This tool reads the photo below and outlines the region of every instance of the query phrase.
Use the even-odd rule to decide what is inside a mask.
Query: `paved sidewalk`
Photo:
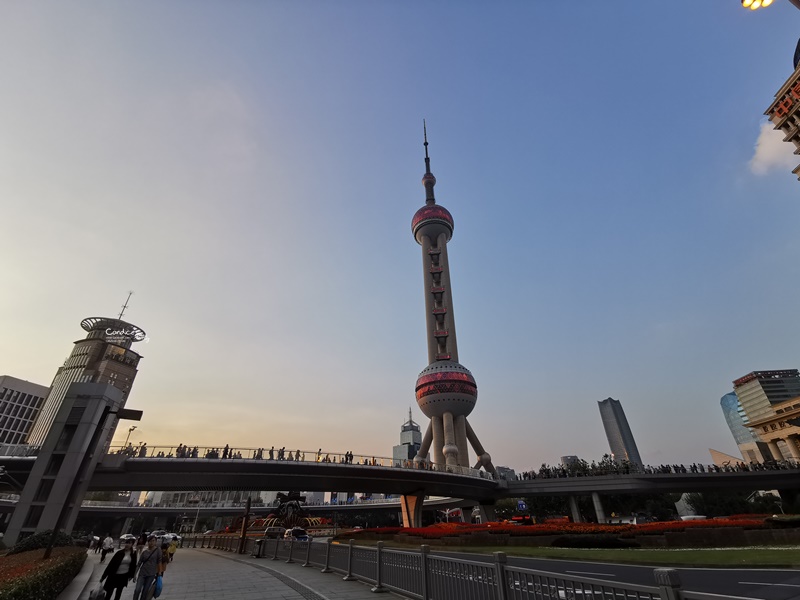
[[[158,600],[377,600],[382,597],[388,599],[401,597],[391,593],[377,594],[370,592],[371,586],[357,581],[343,581],[342,575],[334,573],[323,574],[318,567],[303,568],[300,562],[288,564],[281,560],[273,561],[268,558],[256,559],[247,554],[241,555],[221,551],[182,548],[178,550],[163,579],[163,593]],[[71,600],[88,600],[89,593],[99,580],[107,563],[99,564],[99,555],[89,553],[87,560],[95,563],[92,575],[83,591]],[[132,600],[134,586],[131,582],[123,591],[121,600]]]

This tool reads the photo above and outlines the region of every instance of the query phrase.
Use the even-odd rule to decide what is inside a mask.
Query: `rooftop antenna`
[[[130,290],[127,298],[123,306],[118,318],[121,320],[123,316],[126,309],[127,309],[130,298],[134,292]]]

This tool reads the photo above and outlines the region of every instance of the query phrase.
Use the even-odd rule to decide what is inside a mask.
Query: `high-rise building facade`
[[[119,408],[125,405],[137,372],[138,364],[142,357],[130,349],[133,342],[146,340],[145,332],[138,327],[120,319],[93,317],[82,320],[81,325],[87,333],[86,338],[75,342],[74,348],[62,367],[58,369],[38,417],[27,438],[27,443],[33,445],[42,445],[70,384],[76,382],[99,383],[108,383],[122,391],[122,399],[120,405],[113,408]],[[110,431],[112,437],[116,426],[115,421]]]
[[[774,416],[774,405],[800,396],[800,372],[796,369],[781,370],[755,371],[733,381],[735,394],[738,398],[744,412],[745,424]]]
[[[800,105],[800,65],[798,65],[776,94],[773,102],[765,112],[775,129],[781,131],[784,135],[784,141],[793,143],[796,147],[795,154],[800,153],[800,110],[797,109]],[[800,164],[792,171],[800,180]]]
[[[734,392],[741,407],[742,422],[758,440],[757,446],[759,450],[756,461],[787,460],[800,463],[800,422],[796,422],[797,410],[792,408],[796,405],[800,406],[800,373],[796,368],[783,370],[754,371],[733,381]],[[749,453],[744,456],[750,461],[753,453]]]
[[[401,427],[400,444],[393,447],[393,458],[396,464],[411,460],[416,456],[420,448],[422,440],[421,427],[412,420],[411,408],[409,410],[408,419]]]
[[[744,411],[735,392],[731,392],[721,397],[720,405],[727,424],[742,455],[743,459],[747,462],[763,462],[765,455],[766,447],[755,432],[746,425],[747,421]]]
[[[0,444],[17,444],[25,441],[40,411],[45,398],[49,391],[48,387],[36,384],[3,374],[0,378]]]
[[[641,465],[643,464],[635,441],[620,401],[610,398],[598,402],[603,425],[613,457],[616,462],[626,461],[632,464]]]
[[[452,237],[454,222],[449,210],[436,203],[434,195],[435,178],[431,172],[426,130],[424,144],[426,171],[422,179],[426,194],[426,204],[416,212],[412,220],[412,232],[422,250],[427,343],[428,349],[428,366],[420,374],[416,383],[416,399],[422,413],[431,420],[414,461],[424,462],[430,450],[434,464],[466,467],[471,465],[468,453],[468,442],[479,456],[475,467],[496,473],[490,455],[485,451],[467,420],[477,401],[477,388],[475,380],[470,371],[458,362],[458,355],[447,244]]]

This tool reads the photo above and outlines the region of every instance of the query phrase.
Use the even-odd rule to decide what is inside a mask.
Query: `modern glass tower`
[[[490,455],[486,453],[467,419],[477,402],[477,388],[475,380],[470,371],[458,362],[458,357],[447,244],[452,237],[454,222],[449,210],[436,203],[434,195],[435,177],[431,172],[426,129],[424,140],[426,171],[422,179],[426,194],[426,204],[416,212],[412,220],[412,232],[422,251],[427,343],[429,364],[420,374],[416,383],[416,399],[422,413],[431,420],[414,461],[425,462],[430,451],[435,465],[460,466],[466,467],[471,465],[468,453],[468,442],[477,454],[476,469],[482,467],[488,472],[496,473]]]
[[[75,342],[74,348],[62,367],[58,369],[38,417],[27,438],[27,444],[41,446],[65,397],[70,384],[76,382],[99,383],[109,383],[123,392],[121,402],[115,409],[124,406],[136,375],[139,361],[143,357],[130,349],[132,343],[145,340],[146,333],[138,327],[120,319],[111,318],[92,317],[82,320],[81,325],[87,333],[86,338]],[[110,432],[112,437],[116,426],[116,418]]]
[[[721,397],[720,405],[727,424],[744,459],[748,462],[762,462],[765,456],[769,457],[769,454],[765,454],[764,446],[755,431],[747,426],[748,421],[743,408],[735,392],[730,392]]]
[[[620,401],[610,398],[598,402],[603,424],[613,457],[616,462],[626,461],[640,466],[643,464],[637,447]]]

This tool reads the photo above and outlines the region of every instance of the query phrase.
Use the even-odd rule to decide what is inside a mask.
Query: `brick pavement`
[[[357,581],[343,581],[342,575],[334,573],[323,574],[318,567],[301,568],[301,562],[288,564],[281,560],[273,561],[268,558],[257,559],[247,555],[239,555],[223,551],[182,548],[178,550],[163,579],[164,586],[161,600],[377,600],[381,595],[370,592],[371,586]],[[89,553],[87,560],[95,563],[92,575],[83,591],[76,597],[61,600],[88,600],[90,590],[98,583],[106,564],[99,564],[99,555]],[[131,600],[133,595],[133,583],[123,590],[121,600]],[[388,600],[400,597],[392,593],[382,595]]]

